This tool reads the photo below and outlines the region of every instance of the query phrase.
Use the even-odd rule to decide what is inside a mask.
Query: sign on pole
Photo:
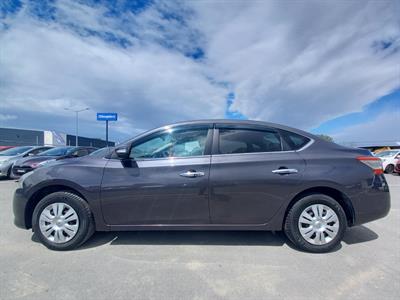
[[[97,113],[97,120],[100,121],[106,121],[106,138],[107,148],[108,146],[108,122],[111,121],[117,121],[118,117],[118,114],[116,113]]]
[[[97,120],[100,121],[117,121],[117,117],[118,117],[117,113],[97,113]]]

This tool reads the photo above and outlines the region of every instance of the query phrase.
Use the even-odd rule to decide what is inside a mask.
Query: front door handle
[[[297,169],[293,169],[284,168],[280,169],[277,169],[272,171],[272,173],[277,174],[283,175],[288,174],[293,174],[298,173],[298,170]]]
[[[189,170],[189,171],[179,174],[180,176],[185,177],[192,178],[204,176],[205,174],[204,172],[200,172]]]

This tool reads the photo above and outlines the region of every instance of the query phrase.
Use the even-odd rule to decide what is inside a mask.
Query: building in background
[[[17,146],[34,145],[69,146],[75,146],[75,135],[71,135],[54,131],[40,130],[33,130],[13,128],[0,128],[0,146]],[[101,139],[85,137],[78,136],[78,142],[79,146],[90,146],[100,148],[107,146],[107,142]],[[108,146],[114,146],[116,143],[108,141]]]

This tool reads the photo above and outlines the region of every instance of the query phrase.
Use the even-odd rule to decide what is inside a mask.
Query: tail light
[[[374,174],[379,175],[384,173],[381,159],[377,157],[367,156],[360,156],[356,159],[368,166],[372,169],[373,169]]]

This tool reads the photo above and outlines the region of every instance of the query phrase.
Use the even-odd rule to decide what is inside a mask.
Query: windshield
[[[71,148],[72,147],[57,147],[59,148],[54,148],[40,153],[39,156],[63,156],[67,154]]]
[[[25,146],[21,147],[17,147],[2,151],[1,153],[0,151],[0,156],[13,156],[21,154],[33,148],[32,146]]]
[[[385,151],[381,152],[375,155],[378,157],[383,157],[392,156],[396,155],[399,151]]]
[[[108,154],[109,154],[112,148],[110,147],[104,147],[106,148],[102,148],[95,151],[89,154],[90,157],[102,158],[106,156]]]

